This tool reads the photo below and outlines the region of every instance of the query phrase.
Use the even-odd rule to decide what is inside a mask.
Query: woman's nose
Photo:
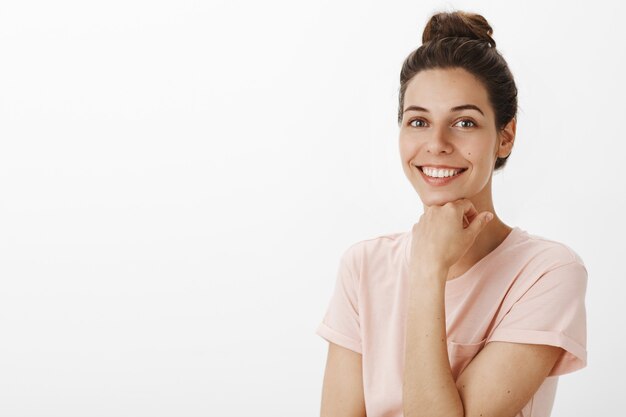
[[[428,152],[436,154],[443,152],[449,153],[452,149],[452,146],[446,133],[444,128],[435,128],[432,130],[432,134],[427,140],[426,149],[427,147]]]

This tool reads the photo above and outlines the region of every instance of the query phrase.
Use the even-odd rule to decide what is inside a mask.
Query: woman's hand
[[[478,213],[470,199],[463,198],[440,206],[429,206],[412,229],[411,262],[411,268],[442,268],[446,271],[462,257],[473,244],[478,235],[493,217],[493,213],[487,211]]]

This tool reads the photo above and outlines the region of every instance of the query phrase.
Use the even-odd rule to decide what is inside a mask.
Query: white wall
[[[317,1],[108,1],[1,1],[0,10],[0,416],[318,416],[327,343],[314,333],[331,296],[339,254],[352,242],[384,233],[407,230],[418,220],[423,206],[400,168],[396,120],[399,71],[406,54],[421,44],[422,27],[433,12],[452,7],[482,13],[492,24],[497,45],[509,63],[518,84],[520,109],[515,149],[504,171],[494,176],[494,197],[499,216],[508,224],[567,243],[581,255],[588,268],[588,368],[561,378],[553,417],[614,415],[621,405],[622,350],[625,343],[623,314],[625,209],[624,43],[623,2],[555,2]]]

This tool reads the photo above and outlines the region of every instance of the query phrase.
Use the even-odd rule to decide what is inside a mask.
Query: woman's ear
[[[512,151],[515,139],[516,131],[516,118],[514,117],[504,128],[498,135],[498,140],[499,142],[498,146],[497,155],[499,158],[504,158],[508,156]]]

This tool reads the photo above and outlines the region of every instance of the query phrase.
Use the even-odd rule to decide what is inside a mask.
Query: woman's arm
[[[445,280],[448,270],[444,268],[418,269],[419,279],[412,279],[410,285],[406,337],[405,371],[403,389],[403,409],[405,417],[427,416],[432,417],[474,417],[483,416],[514,417],[532,397],[551,370],[562,351],[560,347],[548,345],[500,342],[489,342],[454,381],[452,376],[448,357],[445,310]]]
[[[356,352],[333,343],[329,341],[329,346],[322,392],[321,417],[366,417],[364,398],[362,370],[362,355]]]
[[[417,276],[411,277],[410,281],[406,328],[405,353],[405,364],[403,380],[403,407],[404,417],[426,416],[431,417],[464,417],[463,404],[453,378],[448,357],[445,309],[445,285],[448,269],[442,268],[422,268],[416,271]]]

